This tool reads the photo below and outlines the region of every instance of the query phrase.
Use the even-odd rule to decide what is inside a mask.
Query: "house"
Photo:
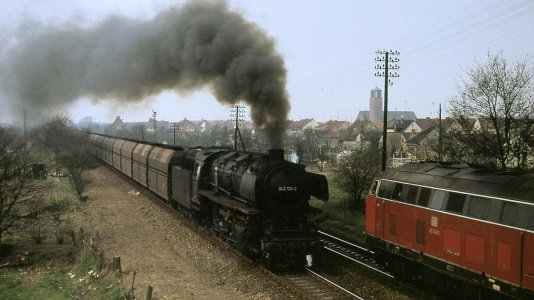
[[[496,132],[493,121],[489,119],[485,118],[478,118],[474,120],[472,127],[471,133],[478,133],[483,132],[496,133]],[[498,119],[497,122],[499,121]]]
[[[124,129],[125,129],[124,123],[120,117],[121,116],[117,116],[116,118],[110,126],[113,131],[120,131]]]
[[[185,119],[181,121],[180,120],[179,125],[180,130],[182,133],[187,132],[195,132],[197,128],[196,124],[193,122],[186,119]]]
[[[126,126],[125,125],[120,116],[117,116],[111,125],[109,125],[105,131],[105,133],[113,136],[122,136],[127,130]]]
[[[373,122],[365,120],[356,120],[356,121],[352,123],[349,127],[347,131],[347,135],[350,137],[355,137],[358,135],[368,132],[378,131],[377,127]]]
[[[343,150],[352,149],[364,143],[368,143],[372,141],[378,141],[380,132],[374,123],[370,121],[359,121],[357,120],[351,124],[347,130],[346,134],[342,138],[341,143],[341,147]]]
[[[430,160],[437,160],[438,156],[438,149],[439,129],[436,125],[428,128],[406,140],[404,143],[407,153],[409,153],[412,159],[417,161],[421,160],[425,161]]]
[[[422,119],[418,122],[424,129],[420,132],[414,135],[407,137],[405,144],[405,150],[409,153],[413,160],[438,160],[439,156],[439,138],[440,132],[439,123],[440,125],[439,119],[430,119]],[[455,139],[451,138],[451,134],[454,135],[463,134],[470,131],[475,120],[465,120],[462,125],[457,119],[447,118],[441,120],[441,129],[443,134],[442,143],[445,144],[442,155],[444,160],[458,160],[462,147]]]
[[[416,134],[422,131],[422,129],[417,123],[415,120],[407,120],[401,119],[399,120],[392,120],[387,122],[387,132],[404,133]]]
[[[406,151],[404,146],[406,141],[406,137],[403,133],[399,133],[395,132],[393,133],[388,133],[387,136],[387,142],[386,146],[387,148],[386,150],[388,158],[401,157],[405,157],[406,155]],[[379,140],[379,148],[382,149],[383,137],[382,135]]]
[[[313,119],[309,118],[306,118],[308,119],[304,119],[295,121],[292,120],[288,122],[287,131],[288,137],[293,137],[302,136],[304,135],[304,131],[308,129],[315,129],[319,124],[318,122]]]
[[[421,131],[423,131],[431,127],[433,127],[438,126],[439,122],[439,119],[426,117],[427,118],[419,118],[415,120],[420,128],[421,128]]]
[[[330,148],[336,148],[340,146],[340,141],[342,141],[344,136],[346,136],[349,127],[350,127],[351,123],[344,121],[333,120],[323,123],[314,128],[318,134],[323,144],[328,146]]]

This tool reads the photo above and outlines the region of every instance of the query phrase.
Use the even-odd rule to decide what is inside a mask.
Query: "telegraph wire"
[[[475,18],[471,18],[470,24],[464,28],[447,34],[445,40],[441,39],[428,42],[422,47],[417,47],[407,48],[399,47],[406,55],[406,60],[410,60],[411,57],[415,56],[419,53],[424,52],[431,48],[444,43],[445,41],[460,37],[468,33],[479,26],[489,21],[494,25],[500,25],[496,19],[504,17],[505,19],[514,13],[533,4],[531,1],[523,1],[518,4],[507,6],[501,2],[497,7],[497,11],[492,11],[488,14],[477,14]],[[324,87],[338,84],[347,79],[355,79],[363,76],[367,77],[368,71],[372,68],[368,58],[354,65],[342,68],[325,75],[321,76],[323,82],[317,85],[317,81],[312,81],[302,84],[296,83],[292,86],[296,88],[304,88],[312,86],[320,86]],[[477,6],[479,2],[487,3],[484,1],[480,1],[461,9],[451,15],[463,14],[466,18],[470,15],[465,13],[471,8]],[[449,28],[445,25],[433,30],[427,30],[418,36],[421,38],[435,31],[437,31],[441,28]],[[454,24],[458,22],[456,18],[443,17],[442,19],[450,20],[448,23]],[[408,40],[413,36],[417,36],[416,32],[408,35]],[[407,43],[406,35],[399,39]],[[430,27],[434,24],[439,24],[438,20],[426,28]],[[415,51],[409,51],[412,49],[418,49]],[[352,73],[357,73],[355,77]],[[486,28],[482,28],[478,30],[483,30]],[[419,44],[415,42],[410,44]]]

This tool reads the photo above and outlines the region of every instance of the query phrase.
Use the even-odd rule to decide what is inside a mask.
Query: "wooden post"
[[[133,274],[131,289],[131,294],[134,295],[134,283],[136,275],[136,271],[134,271]]]
[[[80,227],[78,231],[78,235],[76,239],[76,242],[79,246],[78,250],[81,252],[85,247],[83,242],[85,237],[84,234],[85,236],[84,232],[83,227]]]
[[[99,272],[102,271],[104,264],[104,257],[103,252],[101,249],[99,252],[97,263],[97,269]]]
[[[78,250],[79,251],[78,253],[79,257],[85,257],[86,253],[85,241],[85,233],[83,227],[80,227],[78,231],[78,239],[77,237],[79,247]]]
[[[147,285],[146,298],[144,299],[148,300],[151,300],[152,298],[153,287],[149,285],[148,287]]]
[[[122,274],[121,265],[120,256],[116,256],[118,257],[113,257],[112,268],[112,269],[116,274],[120,276],[121,272]]]

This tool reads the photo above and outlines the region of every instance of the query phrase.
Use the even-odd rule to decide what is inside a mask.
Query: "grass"
[[[120,285],[114,281],[102,277],[102,275],[95,272],[95,263],[91,260],[86,260],[71,269],[65,268],[61,268],[57,270],[30,276],[24,273],[12,273],[1,278],[0,283],[0,299],[26,300],[27,299],[50,299],[54,300],[67,299],[121,299],[121,292]]]
[[[70,203],[72,200],[66,197],[65,197],[61,199],[51,199],[48,203],[46,210],[49,212],[64,212],[68,210],[70,205]]]
[[[347,239],[361,241],[365,239],[363,232],[365,224],[365,217],[363,213],[356,210],[350,205],[348,194],[341,190],[334,181],[334,174],[328,174],[326,175],[329,186],[329,202],[323,202],[313,197],[310,202],[310,205],[323,211],[316,217],[315,221],[320,229],[329,231],[337,234]]]
[[[35,224],[35,229],[32,233],[44,244],[35,246],[30,242],[26,244],[22,240],[18,240],[24,249],[31,253],[31,263],[21,269],[7,268],[0,270],[0,299],[18,300],[35,299],[124,299],[123,291],[120,283],[113,274],[107,275],[96,271],[96,264],[94,260],[82,255],[75,264],[71,262],[68,257],[73,253],[67,254],[68,244],[58,247],[51,241],[44,240],[45,233],[56,232],[56,241],[66,242],[63,235],[72,230],[64,214],[71,209],[75,198],[71,185],[66,178],[52,178],[50,182],[50,188],[45,193],[44,197],[47,201],[45,209],[45,222]],[[8,248],[7,250],[1,252],[9,253]]]

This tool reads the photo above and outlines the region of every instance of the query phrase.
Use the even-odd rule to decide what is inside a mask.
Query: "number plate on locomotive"
[[[279,192],[297,192],[297,187],[295,186],[279,186],[278,189]]]

